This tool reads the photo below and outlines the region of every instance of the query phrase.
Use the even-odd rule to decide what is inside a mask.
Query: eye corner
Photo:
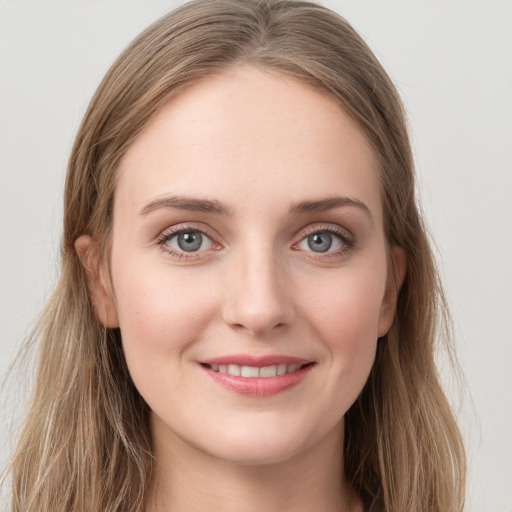
[[[345,256],[355,248],[356,244],[356,239],[350,231],[337,225],[329,224],[314,224],[308,226],[300,232],[298,240],[290,246],[293,251],[302,251],[308,254],[308,257],[315,259],[338,258]],[[315,236],[324,237],[324,242],[320,237],[318,240],[317,251],[311,244]]]
[[[211,251],[217,251],[223,248],[222,244],[218,242],[216,237],[210,233],[210,230],[202,226],[191,224],[179,224],[166,229],[157,237],[156,244],[162,251],[172,258],[181,261],[188,261],[200,260],[208,256]],[[186,236],[182,241],[178,238],[185,235],[193,235],[187,240]]]

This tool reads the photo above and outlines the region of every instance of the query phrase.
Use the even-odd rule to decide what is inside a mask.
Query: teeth
[[[277,375],[282,375],[286,373],[287,373],[287,365],[285,364],[279,364],[277,368]]]
[[[259,376],[262,377],[275,377],[277,374],[277,366],[270,366],[266,367],[263,367],[259,369]]]
[[[259,367],[242,366],[240,371],[240,375],[244,377],[258,377],[259,375]]]
[[[229,364],[227,368],[227,373],[234,376],[240,376],[241,372],[241,368],[239,365]]]
[[[214,371],[235,376],[240,376],[249,378],[260,377],[273,377],[296,372],[302,367],[298,364],[289,364],[291,365],[282,364],[264,367],[239,366],[234,364],[224,365],[219,365],[211,364],[210,369]]]

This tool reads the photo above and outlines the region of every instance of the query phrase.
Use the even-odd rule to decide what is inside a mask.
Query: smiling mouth
[[[270,378],[295,373],[302,369],[315,364],[312,362],[304,364],[281,364],[261,367],[232,364],[212,364],[202,363],[202,366],[214,372],[240,377],[253,378]]]

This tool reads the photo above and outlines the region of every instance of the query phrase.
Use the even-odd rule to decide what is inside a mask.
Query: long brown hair
[[[465,484],[464,449],[455,420],[440,385],[433,354],[440,340],[450,340],[445,302],[425,228],[416,206],[413,161],[402,104],[392,82],[366,44],[342,17],[313,3],[293,0],[196,0],[161,18],[137,37],[113,64],[93,97],[77,135],[70,157],[65,192],[61,280],[48,304],[35,335],[38,342],[38,372],[30,409],[12,465],[13,489],[12,510],[17,512],[94,511],[141,511],[153,464],[148,419],[148,408],[133,385],[125,363],[118,329],[105,329],[97,319],[88,290],[87,277],[73,245],[79,236],[89,234],[97,243],[108,262],[113,199],[120,159],[156,111],[178,90],[200,78],[244,63],[295,78],[330,95],[358,124],[379,158],[386,237],[390,246],[402,246],[407,257],[407,274],[400,292],[395,320],[388,334],[379,340],[376,361],[362,394],[345,416],[345,475],[367,505],[376,504],[388,512],[460,512],[463,508]]]

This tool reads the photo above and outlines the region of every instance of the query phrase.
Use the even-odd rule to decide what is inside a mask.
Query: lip
[[[204,360],[200,362],[199,366],[215,383],[229,390],[242,395],[254,397],[268,397],[276,395],[297,386],[306,378],[310,371],[315,365],[314,361],[296,357],[280,355],[273,355],[258,357],[238,354],[240,355],[236,355],[226,356]],[[249,366],[262,367],[283,364],[298,364],[304,367],[292,373],[281,375],[274,377],[246,377],[236,376],[211,370],[207,365],[227,365],[232,364],[243,366]]]
[[[281,355],[253,356],[241,354],[236,354],[203,360],[199,362],[201,363],[210,365],[215,364],[220,365],[235,364],[241,366],[247,366],[262,367],[283,364],[297,364],[302,365],[314,362],[307,359],[297,357]]]

